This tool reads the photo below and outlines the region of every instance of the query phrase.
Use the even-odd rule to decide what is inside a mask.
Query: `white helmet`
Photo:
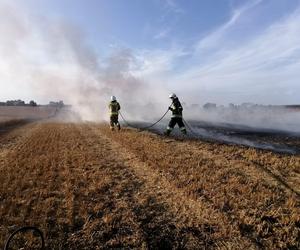
[[[111,96],[111,101],[116,101],[117,100],[115,96]]]
[[[169,95],[170,100],[171,99],[173,99],[177,98],[176,94],[173,93]]]

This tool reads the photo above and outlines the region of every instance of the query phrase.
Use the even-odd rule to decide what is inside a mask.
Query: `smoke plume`
[[[168,92],[162,87],[150,87],[148,83],[134,76],[131,72],[137,62],[131,50],[122,48],[117,49],[108,56],[100,56],[88,42],[83,30],[64,20],[49,20],[39,17],[34,17],[24,8],[2,0],[0,4],[0,62],[1,84],[5,84],[18,92],[22,89],[22,95],[33,98],[37,97],[38,101],[45,102],[52,100],[62,100],[66,103],[71,104],[84,120],[104,120],[107,116],[107,106],[111,95],[115,95],[121,103],[124,109],[131,112],[123,111],[129,119],[139,119],[144,116],[150,119],[156,116],[161,112],[160,105],[154,105],[161,101],[162,96],[165,100]]]
[[[34,99],[40,103],[61,100],[73,106],[83,120],[89,120],[98,121],[107,119],[107,106],[111,95],[116,95],[121,104],[123,115],[129,120],[137,120],[151,122],[160,117],[166,110],[170,103],[167,97],[174,84],[182,101],[188,103],[184,108],[184,114],[187,119],[204,121],[240,124],[255,127],[286,130],[296,132],[300,131],[300,118],[298,112],[276,109],[248,109],[234,110],[230,109],[204,110],[200,108],[189,108],[193,102],[215,101],[198,81],[209,85],[218,86],[225,81],[223,75],[236,76],[237,64],[242,65],[249,65],[232,59],[234,55],[245,55],[242,59],[248,62],[254,56],[253,70],[250,77],[246,74],[244,78],[237,78],[241,83],[246,81],[256,74],[256,61],[260,62],[265,54],[254,48],[260,47],[255,44],[250,43],[251,58],[248,54],[249,49],[245,44],[243,53],[238,49],[231,52],[231,57],[223,56],[212,63],[196,65],[189,69],[182,70],[176,59],[187,55],[183,48],[177,47],[167,50],[144,51],[140,54],[127,48],[119,48],[112,50],[105,55],[99,54],[89,42],[84,30],[65,20],[47,18],[35,16],[23,6],[12,1],[0,0],[0,77],[2,96],[9,98],[23,98]],[[286,20],[287,31],[291,25],[291,35],[299,30],[293,25],[295,17]],[[261,38],[256,42],[268,48],[269,43]],[[219,95],[217,89],[212,89],[214,98]],[[277,59],[269,56],[271,62]],[[233,90],[234,86],[229,85],[228,89]],[[274,54],[271,46],[269,54]],[[247,83],[247,88],[253,86]],[[248,72],[249,68],[241,72]],[[272,28],[269,34],[274,33]],[[222,101],[220,96],[217,101]],[[175,68],[179,70],[177,75]],[[279,50],[276,46],[275,51]]]

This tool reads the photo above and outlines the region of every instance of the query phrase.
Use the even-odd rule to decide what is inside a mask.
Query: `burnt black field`
[[[192,120],[186,121],[188,133],[186,136],[181,135],[178,127],[175,127],[170,137],[183,139],[183,138],[204,140],[206,141],[222,143],[235,145],[239,145],[286,154],[300,154],[300,133],[291,132],[282,130],[258,128],[242,125],[226,123],[215,123]],[[140,131],[148,130],[162,136],[164,131],[169,121],[165,120],[160,123],[150,128],[144,128],[152,125],[150,123],[130,121],[130,126],[142,130]]]

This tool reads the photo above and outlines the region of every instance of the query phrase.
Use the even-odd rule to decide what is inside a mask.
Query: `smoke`
[[[257,71],[256,66],[262,62],[266,56],[270,62],[278,62],[276,55],[277,51],[288,51],[292,55],[299,56],[292,51],[299,51],[299,33],[296,24],[300,16],[288,18],[282,25],[289,31],[287,34],[296,39],[284,39],[291,42],[293,49],[289,50],[291,44],[285,43],[280,47],[281,41],[273,38],[279,36],[277,26],[273,26],[266,34],[253,41],[233,50],[230,57],[220,53],[218,60],[202,65],[197,64],[184,69],[177,59],[189,57],[184,48],[175,46],[168,50],[157,49],[153,50],[133,51],[127,48],[110,49],[105,56],[101,54],[90,45],[84,30],[65,20],[51,19],[36,16],[18,2],[0,0],[0,80],[2,97],[34,99],[39,102],[62,100],[67,104],[71,104],[83,120],[92,120],[97,121],[107,119],[108,115],[107,105],[111,95],[116,95],[121,104],[123,115],[129,120],[139,120],[151,122],[162,115],[170,103],[167,97],[172,87],[176,85],[182,102],[186,102],[184,114],[187,119],[207,121],[218,123],[227,123],[245,125],[253,127],[266,128],[300,132],[300,113],[279,109],[258,108],[252,109],[239,109],[221,108],[209,111],[198,108],[189,108],[190,104],[199,100],[225,102],[224,96],[217,90],[226,88],[232,92],[227,102],[237,94],[243,98],[240,92],[234,93],[235,85],[222,85],[227,78],[222,76],[236,77],[231,82],[243,82],[243,88],[251,88],[254,76],[261,76],[261,71]],[[286,79],[290,68],[294,69],[299,64],[291,62],[292,67],[283,67],[283,73],[281,80]],[[215,86],[210,92],[201,90],[198,80],[208,86]],[[260,90],[260,95],[268,96],[263,90],[267,84],[252,87]],[[274,71],[279,71],[277,66],[271,71],[267,71],[268,76],[276,75]],[[236,72],[242,65],[248,65],[246,69],[241,70],[242,76]],[[272,40],[276,41],[277,46],[269,46]],[[279,85],[275,85],[274,89],[282,92]],[[299,76],[295,69],[290,75]],[[297,78],[293,76],[293,85]],[[198,56],[196,50],[194,57]],[[265,74],[263,80],[267,80]]]
[[[284,132],[288,132],[300,135],[300,106],[296,107],[273,106],[267,105],[269,106],[249,104],[235,105],[232,104],[227,107],[223,106],[204,108],[197,106],[190,106],[186,107],[187,114],[186,118],[193,121],[198,121],[207,122],[216,126],[241,130],[263,132],[263,131]]]
[[[5,89],[9,96],[12,92],[20,95],[38,99],[38,101],[47,102],[51,100],[62,100],[66,103],[71,104],[84,120],[102,120],[107,118],[107,106],[111,95],[116,95],[124,109],[131,112],[125,113],[129,119],[141,119],[144,115],[149,119],[159,115],[161,105],[157,105],[161,100],[166,99],[167,91],[163,87],[151,85],[135,76],[132,72],[139,64],[131,50],[122,48],[112,51],[109,56],[100,56],[87,41],[84,31],[65,20],[49,20],[44,18],[33,16],[23,7],[7,1],[0,1],[0,65],[1,85],[6,84],[0,88]]]

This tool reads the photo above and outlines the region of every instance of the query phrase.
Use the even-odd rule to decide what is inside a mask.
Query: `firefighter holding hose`
[[[113,132],[115,125],[116,125],[119,131],[121,128],[120,124],[118,120],[119,112],[121,108],[119,103],[118,103],[116,98],[115,96],[111,96],[111,102],[109,103],[110,117],[110,128]]]
[[[172,103],[170,107],[169,106],[169,110],[171,110],[172,114],[172,116],[168,126],[167,129],[164,134],[168,136],[172,131],[177,123],[180,129],[183,134],[187,134],[187,131],[184,124],[182,114],[183,108],[178,98],[175,94],[171,94],[169,97],[172,101]]]

